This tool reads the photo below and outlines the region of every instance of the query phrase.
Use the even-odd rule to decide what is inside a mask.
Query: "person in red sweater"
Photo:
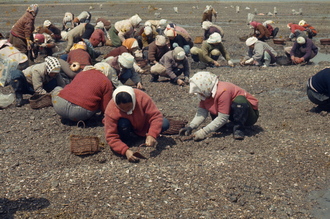
[[[95,26],[95,28],[89,40],[93,47],[96,47],[101,43],[103,47],[104,46],[106,42],[106,38],[104,30],[104,25],[102,21],[99,21]]]
[[[206,119],[210,114],[212,121],[204,127],[193,133],[193,139],[197,141],[205,139],[209,133],[214,132],[226,124],[228,120],[232,121],[234,125],[233,130],[233,136],[235,139],[242,140],[244,139],[244,133],[243,131],[245,126],[251,126],[257,122],[259,116],[258,105],[258,100],[252,95],[243,89],[229,82],[219,81],[218,76],[210,72],[197,72],[190,80],[190,86],[189,93],[194,94],[200,99],[200,102],[196,113],[189,125],[179,131],[179,135],[191,135],[193,129],[198,128]]]
[[[297,24],[292,23],[288,23],[287,26],[290,30],[291,34],[290,32],[289,39],[291,40],[296,39],[300,36],[304,36],[303,37],[307,36],[306,33],[306,29],[303,27]]]
[[[169,121],[165,118],[163,116],[151,98],[144,92],[138,89],[134,89],[129,86],[121,85],[114,91],[113,96],[106,109],[103,121],[105,128],[105,133],[106,141],[114,152],[126,156],[129,161],[134,162],[139,162],[138,158],[134,156],[132,151],[124,141],[125,141],[133,135],[137,135],[146,138],[145,142],[146,146],[155,146],[157,142],[157,138],[161,133],[169,128]]]
[[[112,82],[109,80],[111,79],[110,66],[106,63],[96,63],[94,66],[88,66],[73,79],[71,83],[65,86],[64,88],[58,87],[55,88],[52,93],[52,99],[53,107],[56,113],[60,115],[64,119],[68,119],[76,122],[82,120],[86,120],[92,117],[96,113],[100,111],[104,113],[107,105],[112,98],[113,88]]]
[[[71,66],[74,62],[77,65],[78,62],[80,64],[77,66],[80,66],[78,70],[74,70],[75,72],[79,72],[84,69],[84,67],[88,65],[92,65],[92,61],[91,57],[87,51],[86,52],[87,47],[84,41],[79,41],[78,43],[74,44],[69,53],[68,54],[67,61]]]

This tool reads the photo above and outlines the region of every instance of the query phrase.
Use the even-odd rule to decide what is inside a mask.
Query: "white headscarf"
[[[215,74],[208,72],[204,71],[206,72],[198,72],[189,80],[190,84],[190,86],[189,93],[194,94],[198,96],[200,100],[204,100],[209,97],[214,97],[216,93],[217,90],[218,78]]]
[[[133,112],[135,108],[136,103],[136,99],[134,89],[132,87],[124,85],[118,87],[114,90],[113,95],[112,97],[117,107],[119,108],[116,102],[116,98],[117,94],[121,92],[125,92],[129,94],[131,96],[132,100],[133,106],[131,110],[126,113],[129,115],[131,115]]]
[[[130,18],[128,19],[132,22],[131,23],[133,26],[134,27],[138,26],[142,20],[138,14],[136,14]]]
[[[92,69],[98,70],[102,73],[111,81],[112,77],[111,66],[106,62],[100,62],[96,63],[93,67],[92,65],[88,65],[84,67],[83,71],[94,70]]]

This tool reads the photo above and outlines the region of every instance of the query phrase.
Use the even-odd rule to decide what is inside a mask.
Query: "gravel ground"
[[[329,187],[329,122],[330,114],[323,112],[319,114],[309,112],[314,106],[306,96],[305,85],[308,78],[328,65],[327,61],[304,66],[275,66],[264,69],[256,67],[242,67],[237,64],[234,68],[222,67],[205,69],[220,76],[221,80],[229,81],[247,90],[259,99],[260,117],[256,125],[247,130],[247,137],[242,141],[234,141],[231,130],[225,128],[220,132],[209,135],[204,141],[198,142],[186,140],[176,135],[165,135],[160,137],[156,148],[142,148],[142,152],[150,158],[137,164],[130,163],[122,157],[112,153],[104,138],[104,130],[100,116],[88,121],[85,128],[63,124],[51,106],[33,111],[28,104],[18,108],[13,105],[1,110],[0,141],[0,218],[228,218],[327,218],[326,213],[329,208],[329,202],[325,201],[321,207],[317,204]],[[220,3],[199,1],[191,3],[162,3],[153,5],[163,10],[148,11],[148,3],[103,3],[102,10],[96,2],[91,11],[94,17],[100,16],[108,18],[113,22],[127,18],[137,13],[145,20],[156,18],[154,12],[160,12],[161,17],[172,21],[186,28],[193,37],[203,35],[199,25],[205,4],[212,4],[219,13],[217,22],[225,31],[224,44],[236,64],[248,48],[237,37],[250,33],[246,22],[247,14],[257,8],[258,12],[267,14],[277,7],[277,17],[257,15],[256,21],[274,20],[279,28],[279,37],[285,38],[290,33],[285,24],[304,19],[320,32],[314,40],[323,55],[327,55],[327,47],[320,45],[319,39],[329,38],[329,17],[330,3]],[[179,87],[166,82],[149,83],[150,75],[141,75],[146,91],[154,100],[161,111],[166,115],[190,121],[194,115],[198,102],[194,97],[188,94],[189,86]],[[46,18],[60,27],[64,12],[70,11],[76,14],[88,9],[92,4],[41,4],[35,25],[41,25]],[[90,156],[76,156],[70,153],[69,136],[73,134],[100,137],[101,152]],[[26,9],[27,5],[2,4],[1,25],[0,31],[5,34]],[[269,44],[283,55],[283,45],[275,45],[270,39]],[[291,16],[291,9],[303,9],[303,15]],[[12,93],[11,87],[0,88],[1,93]],[[110,47],[96,48],[105,53],[109,51]],[[138,146],[143,140],[131,143],[132,148]],[[235,13],[235,5],[240,5],[241,12]],[[180,13],[174,13],[173,6],[177,6]],[[192,69],[191,75],[200,70]],[[293,42],[286,42],[289,47]],[[31,96],[25,95],[25,100]]]

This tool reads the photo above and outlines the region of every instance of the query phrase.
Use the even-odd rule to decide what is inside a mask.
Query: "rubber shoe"
[[[243,140],[245,136],[243,131],[241,130],[237,130],[239,129],[235,130],[233,134],[233,138],[237,140]]]

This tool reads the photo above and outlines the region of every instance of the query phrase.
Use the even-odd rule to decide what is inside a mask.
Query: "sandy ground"
[[[141,149],[150,158],[137,164],[131,164],[125,159],[112,153],[106,144],[101,118],[95,118],[87,123],[87,128],[81,128],[62,124],[59,117],[51,107],[33,111],[28,104],[20,108],[12,106],[0,111],[2,121],[0,127],[0,218],[229,218],[326,218],[329,213],[329,203],[326,199],[329,186],[329,113],[323,112],[319,115],[309,111],[315,106],[306,97],[305,85],[308,78],[330,64],[324,61],[305,66],[275,66],[264,69],[256,67],[223,67],[205,69],[220,76],[221,80],[233,82],[259,98],[260,117],[256,125],[247,130],[247,137],[242,141],[234,141],[230,129],[224,129],[220,132],[211,134],[202,142],[186,141],[178,136],[161,136],[157,147]],[[257,15],[255,20],[262,22],[271,18],[280,29],[278,37],[285,38],[290,34],[285,24],[304,19],[320,31],[314,40],[323,56],[327,57],[328,47],[320,45],[320,39],[329,37],[329,21],[330,3],[222,3],[197,1],[190,3],[153,3],[159,10],[148,10],[148,3],[103,3],[101,9],[99,4],[41,4],[35,25],[41,25],[47,18],[60,28],[63,15],[67,10],[77,14],[92,7],[91,11],[93,18],[104,17],[114,22],[139,13],[143,20],[155,19],[155,13],[186,28],[193,37],[202,35],[200,24],[203,9],[206,4],[212,4],[219,13],[216,23],[225,30],[224,45],[236,63],[245,54],[247,47],[237,38],[250,32],[246,23],[247,13],[256,11],[266,14],[277,8],[278,16]],[[141,75],[146,91],[154,100],[161,111],[167,115],[190,121],[194,115],[198,102],[194,97],[188,94],[188,86],[180,87],[167,82],[149,83],[150,75]],[[71,154],[69,150],[71,133],[101,137],[101,152],[91,156],[79,157]],[[26,9],[26,4],[2,4],[0,17],[1,33],[5,34]],[[284,45],[275,45],[270,39],[269,44],[282,55]],[[0,88],[1,93],[13,92],[10,87]],[[299,10],[303,11],[303,15],[292,15],[292,9]],[[98,48],[104,52],[110,51],[110,47]],[[138,146],[142,141],[132,142],[132,147]],[[179,14],[174,12],[173,6],[178,7]],[[235,6],[240,6],[240,12],[236,13]],[[199,70],[193,68],[191,76]],[[289,47],[293,42],[286,42]]]

